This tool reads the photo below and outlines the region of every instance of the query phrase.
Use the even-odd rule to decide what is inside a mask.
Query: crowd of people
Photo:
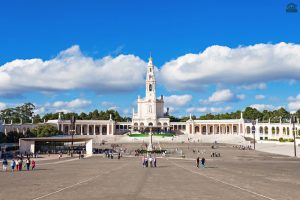
[[[143,156],[142,159],[142,166],[145,167],[152,167],[150,168],[154,167],[157,167],[157,161],[156,157],[152,156],[154,157],[150,156]]]
[[[251,145],[243,146],[245,145],[234,145],[233,147],[238,149],[241,150],[253,150]]]
[[[34,170],[36,166],[36,164],[35,160],[31,160],[29,156],[28,156],[26,160],[24,162],[22,156],[21,158],[13,159],[10,161],[10,165],[9,164],[8,160],[5,158],[3,159],[2,166],[2,170],[5,172],[11,170],[10,171],[14,172],[15,171],[22,171],[24,169],[28,170],[26,171],[33,170]],[[10,167],[10,169],[8,167],[9,165]]]

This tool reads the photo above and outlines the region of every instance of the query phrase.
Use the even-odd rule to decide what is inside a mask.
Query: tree
[[[254,120],[258,119],[262,119],[263,116],[261,112],[260,113],[257,109],[250,107],[246,107],[245,111],[243,113],[243,117],[246,119]]]
[[[62,133],[59,131],[58,131],[57,127],[54,126],[49,124],[42,124],[40,125],[39,125],[32,130],[32,132],[35,136],[40,137],[48,137],[58,135]]]

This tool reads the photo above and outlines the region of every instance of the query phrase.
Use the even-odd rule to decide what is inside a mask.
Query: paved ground
[[[120,160],[104,158],[97,156],[81,160],[71,159],[40,161],[36,171],[24,172],[0,172],[0,199],[48,200],[61,199],[67,200],[80,199],[174,199],[205,199],[209,200],[226,199],[230,200],[241,199],[245,200],[252,199],[262,200],[266,199],[273,200],[300,199],[300,160],[287,157],[251,151],[243,151],[227,146],[221,146],[215,151],[206,146],[190,145],[179,144],[177,148],[182,149],[187,158],[179,160],[178,156],[158,159],[158,168],[142,168],[140,158],[132,157],[125,157]],[[207,168],[203,169],[196,168],[194,158],[198,156],[205,156],[207,160]],[[222,158],[211,158],[207,155],[212,151],[221,152]],[[167,145],[161,144],[165,148],[174,148]],[[192,153],[192,149],[196,149],[196,154]]]

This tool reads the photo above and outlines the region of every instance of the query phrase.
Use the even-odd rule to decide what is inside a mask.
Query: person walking
[[[3,167],[3,171],[5,171],[6,173],[7,169],[8,162],[6,158],[5,157],[2,163]]]
[[[22,157],[19,161],[19,171],[22,171],[23,163]]]
[[[16,164],[15,160],[13,158],[11,161],[11,168],[12,172],[14,172]]]
[[[31,163],[30,158],[27,158],[26,161],[26,166],[28,172],[30,169],[30,165]]]
[[[148,157],[146,157],[145,160],[145,166],[148,167]]]
[[[146,166],[145,161],[145,156],[143,156],[142,159],[142,164],[143,168]]]
[[[151,168],[153,167],[152,158],[150,155],[149,159],[149,163]]]
[[[154,167],[157,167],[157,161],[155,156],[153,159]]]
[[[205,160],[204,156],[201,160],[202,169],[203,168],[205,168]]]
[[[16,170],[19,171],[19,157],[16,162]]]
[[[36,165],[36,163],[33,159],[31,163],[32,169],[33,170],[34,170]]]
[[[197,168],[199,168],[200,158],[198,157],[197,156],[196,163]]]

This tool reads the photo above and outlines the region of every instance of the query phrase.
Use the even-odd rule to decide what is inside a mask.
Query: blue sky
[[[12,106],[27,102],[34,102],[38,107],[37,113],[53,112],[61,110],[78,112],[114,108],[124,115],[129,115],[138,95],[144,96],[144,68],[151,51],[158,71],[157,76],[158,84],[157,95],[163,94],[166,98],[166,104],[176,116],[186,115],[190,112],[199,115],[209,112],[229,112],[251,106],[261,109],[275,109],[281,105],[292,112],[300,108],[299,75],[300,47],[299,13],[285,13],[285,6],[291,1],[191,1],[158,0],[146,1],[135,0],[87,1],[61,1],[57,0],[45,1],[12,1],[1,1],[0,10],[1,35],[0,40],[0,108]],[[295,4],[300,5],[300,1],[294,0]]]

